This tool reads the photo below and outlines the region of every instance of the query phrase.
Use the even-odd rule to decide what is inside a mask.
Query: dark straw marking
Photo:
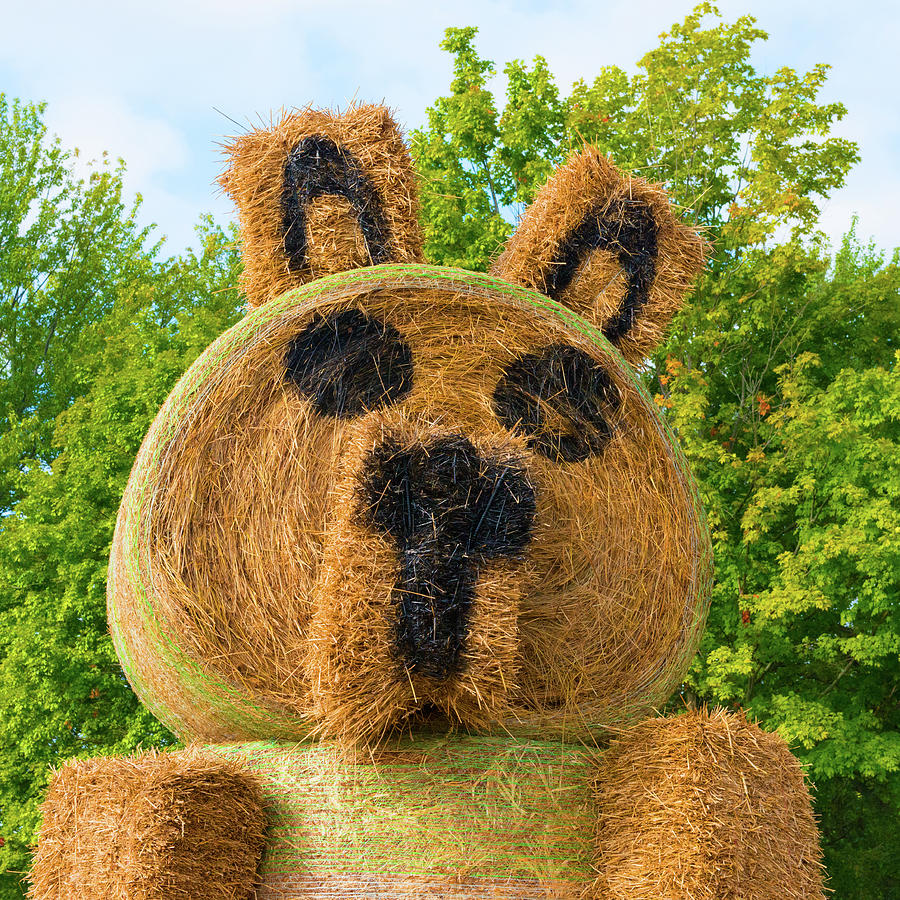
[[[362,474],[362,515],[367,525],[390,537],[397,547],[401,564],[395,595],[397,603],[397,644],[402,662],[408,670],[435,679],[445,679],[460,670],[472,604],[476,595],[478,572],[486,561],[501,557],[516,558],[529,543],[536,508],[535,495],[524,469],[517,464],[486,461],[465,437],[451,436],[405,448],[390,439],[371,452]]]
[[[413,361],[411,349],[394,326],[369,317],[359,310],[351,309],[325,316],[316,315],[312,322],[290,342],[285,358],[285,377],[310,399],[318,412],[339,418],[348,418],[397,402],[410,392],[413,380]]]
[[[631,330],[642,307],[647,303],[656,272],[658,248],[658,228],[649,206],[641,201],[624,198],[588,215],[583,222],[568,235],[558,249],[556,262],[550,269],[545,281],[545,294],[562,302],[561,295],[571,282],[579,265],[595,250],[608,250],[615,253],[626,274],[627,289],[621,307],[615,316],[602,327],[602,334],[615,345]]]
[[[520,356],[505,369],[494,390],[493,407],[498,419],[510,430],[525,435],[530,446],[549,459],[560,462],[579,462],[602,452],[612,436],[614,429],[609,419],[621,405],[620,392],[606,371],[583,351],[569,345],[555,344],[537,352]]]
[[[376,264],[388,261],[391,255],[391,237],[381,198],[371,181],[363,172],[357,160],[346,150],[324,135],[314,135],[301,140],[289,154],[284,171],[284,185],[281,197],[283,240],[290,271],[301,272],[308,264],[308,246],[306,220],[306,211],[310,202],[319,196],[330,195],[344,197],[355,210],[371,263]]]

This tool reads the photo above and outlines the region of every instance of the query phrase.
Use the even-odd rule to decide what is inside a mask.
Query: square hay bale
[[[268,128],[258,128],[231,140],[225,147],[231,161],[219,181],[238,209],[243,245],[244,268],[240,283],[252,307],[315,278],[355,268],[390,262],[419,262],[423,261],[416,176],[399,128],[385,106],[356,105],[341,113],[309,109],[284,114]]]
[[[31,900],[197,900],[242,900],[251,896],[265,840],[265,820],[257,781],[243,773],[241,764],[190,752],[169,754],[149,753],[127,758],[104,758],[70,761],[57,772],[43,807],[43,823],[31,879]]]
[[[802,768],[779,735],[764,732],[741,716],[718,710],[708,714],[706,710],[673,717],[647,720],[615,740],[604,758],[597,784],[599,807],[597,896],[614,900],[676,900],[719,900],[732,897],[747,900],[823,900],[823,869],[816,825]]]
[[[703,266],[706,244],[695,228],[682,222],[673,210],[663,186],[620,172],[597,148],[586,146],[558,169],[538,193],[491,270],[495,275],[541,292],[566,305],[597,326],[632,364],[637,363],[659,343],[670,320],[681,307],[683,297]]]

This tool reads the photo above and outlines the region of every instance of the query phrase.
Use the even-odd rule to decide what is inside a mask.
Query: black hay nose
[[[370,453],[363,472],[363,510],[368,524],[392,539],[400,555],[401,567],[395,594],[397,601],[397,646],[408,669],[431,678],[444,679],[458,671],[480,567],[490,559],[520,555],[529,542],[536,509],[534,491],[523,468],[514,463],[484,460],[467,438],[450,435],[431,442],[404,447],[390,439]]]

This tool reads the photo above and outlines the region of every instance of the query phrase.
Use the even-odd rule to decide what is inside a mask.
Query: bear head
[[[413,169],[400,133],[385,108],[359,105],[342,115],[306,110],[233,140],[222,184],[238,205],[244,246],[243,286],[252,311],[207,349],[176,386],[143,442],[122,504],[110,561],[109,622],[124,670],[145,704],[181,737],[212,741],[329,736],[370,743],[396,727],[498,728],[538,735],[585,733],[629,720],[664,700],[682,677],[703,629],[710,577],[709,542],[695,488],[672,435],[632,369],[658,342],[703,261],[703,240],[675,217],[661,187],[619,174],[602,153],[587,147],[559,169],[533,202],[488,275],[424,264]]]

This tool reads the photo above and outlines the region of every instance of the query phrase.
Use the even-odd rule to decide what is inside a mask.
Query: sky
[[[0,93],[48,103],[46,121],[66,146],[80,148],[82,160],[107,153],[127,161],[126,189],[143,197],[142,222],[156,222],[172,254],[193,241],[193,226],[206,211],[223,221],[235,213],[214,182],[223,165],[220,142],[287,107],[344,107],[352,100],[387,103],[407,130],[423,124],[427,107],[450,87],[451,58],[438,48],[446,26],[477,25],[479,53],[502,66],[511,59],[544,55],[564,95],[576,79],[592,80],[603,65],[618,65],[633,74],[638,58],[658,44],[659,35],[690,12],[695,0],[456,0],[452,3],[402,0],[155,0],[152,4],[122,0],[27,0],[0,0]],[[865,0],[851,4],[809,0],[722,0],[716,5],[728,22],[749,13],[771,37],[753,53],[756,70],[770,74],[785,65],[804,72],[820,61],[833,66],[820,101],[842,101],[849,112],[833,133],[858,141],[862,158],[840,191],[824,203],[819,227],[837,244],[857,214],[859,236],[889,250],[900,244],[896,212],[900,204],[900,119],[896,89],[900,81],[900,4]],[[500,76],[491,87],[503,91]]]

